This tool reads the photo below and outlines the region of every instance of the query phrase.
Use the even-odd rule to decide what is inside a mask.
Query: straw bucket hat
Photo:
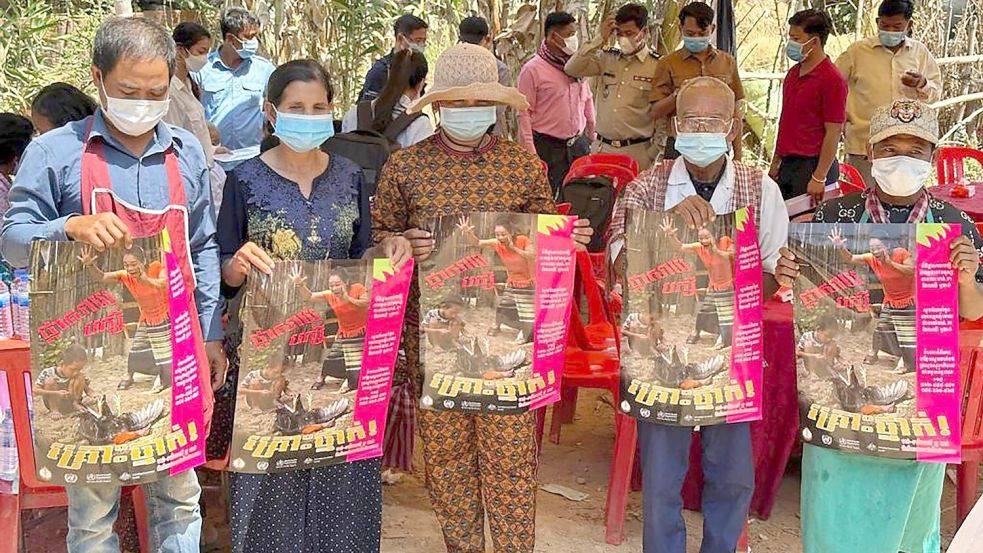
[[[468,100],[487,101],[510,106],[521,111],[528,109],[529,105],[523,94],[516,89],[499,84],[496,59],[490,51],[482,47],[466,43],[459,43],[445,50],[437,59],[435,64],[433,85],[428,92],[409,107],[409,113],[418,112],[434,102]]]

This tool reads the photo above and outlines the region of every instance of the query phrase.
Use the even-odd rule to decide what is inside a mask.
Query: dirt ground
[[[604,509],[611,445],[613,441],[613,412],[609,402],[599,400],[600,392],[583,392],[580,398],[575,422],[564,427],[559,446],[547,441],[544,447],[540,472],[540,484],[556,483],[587,493],[589,498],[582,502],[573,502],[541,491],[538,498],[536,553],[608,553],[641,551],[641,492],[631,492],[628,506],[624,541],[619,547],[604,543]],[[430,507],[428,495],[423,485],[422,464],[418,463],[416,472],[395,485],[384,487],[384,499],[382,553],[439,553],[443,551],[439,528]],[[783,483],[772,517],[766,521],[753,520],[749,529],[753,553],[802,553],[799,532],[798,504],[799,478],[793,462]],[[48,553],[64,551],[65,527],[64,509],[51,509],[41,515],[24,515],[27,532],[27,553]],[[943,545],[947,546],[954,533],[955,495],[951,482],[947,481],[943,499]],[[689,535],[689,551],[696,552],[699,548],[701,517],[696,513],[685,512]],[[213,522],[221,513],[220,508],[211,508],[209,517]],[[208,493],[209,505],[215,505],[216,495],[211,489]]]

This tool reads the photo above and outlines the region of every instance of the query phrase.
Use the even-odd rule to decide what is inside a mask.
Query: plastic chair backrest
[[[867,186],[860,172],[854,167],[850,165],[840,163],[839,168],[841,177],[839,181],[839,189],[843,195],[849,194],[855,192],[862,192]]]
[[[583,164],[579,167],[571,168],[564,180],[564,185],[574,179],[597,176],[610,177],[615,188],[616,197],[620,195],[629,182],[634,180],[637,175],[627,168],[618,165],[596,164]]]
[[[32,436],[31,421],[28,405],[30,399],[31,370],[29,352],[29,347],[24,343],[23,348],[23,354],[10,355],[12,362],[0,368],[5,373],[10,397],[10,405],[13,422],[16,446],[18,455],[19,475],[22,482],[26,487],[35,489],[58,487],[48,482],[43,482],[37,479],[36,474],[35,453]],[[12,354],[19,348],[15,347],[9,349],[3,348]]]
[[[581,157],[574,161],[570,169],[572,169],[581,165],[591,165],[595,164],[620,166],[626,168],[635,176],[640,172],[639,166],[637,160],[629,156],[621,154],[605,153],[597,153]]]
[[[965,178],[964,163],[965,159],[973,159],[983,165],[983,151],[970,148],[960,147],[942,147],[939,151],[937,161],[937,171],[938,183],[941,185],[954,185],[960,182]]]

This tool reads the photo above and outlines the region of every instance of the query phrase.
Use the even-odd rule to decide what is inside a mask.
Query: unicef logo
[[[243,459],[241,458],[237,458],[232,461],[232,467],[237,470],[241,470],[245,467],[245,463]]]
[[[630,403],[626,400],[623,400],[620,404],[620,406],[621,410],[625,413],[630,413],[631,411],[631,407]]]
[[[490,404],[487,406],[487,410],[492,412],[496,410],[496,406],[494,404]]]
[[[309,458],[305,458],[303,462],[305,464],[310,464],[314,461],[312,459],[308,457]]]
[[[651,416],[651,412],[648,408],[644,408],[640,410],[639,414],[644,418],[648,418]]]
[[[65,478],[66,483],[71,484],[77,483],[78,479],[78,475],[74,474],[66,474],[64,478]]]
[[[802,431],[802,436],[803,440],[807,442],[811,442],[813,438],[812,433],[808,428],[804,428]]]
[[[42,467],[38,472],[38,476],[40,480],[45,481],[50,481],[52,477],[51,471],[47,467]]]
[[[269,467],[269,463],[266,461],[262,461],[257,463],[257,469],[263,471],[267,470]]]
[[[453,408],[455,404],[452,400],[446,400],[443,402],[443,406],[447,409],[451,409]]]
[[[124,472],[119,477],[121,481],[129,481],[132,477],[128,472]]]
[[[822,436],[822,443],[827,446],[832,445],[833,441],[833,437],[827,434]]]
[[[434,403],[432,398],[427,395],[422,397],[421,403],[426,407],[432,407]]]

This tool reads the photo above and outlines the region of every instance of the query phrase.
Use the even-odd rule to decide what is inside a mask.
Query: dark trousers
[[[574,160],[590,153],[590,142],[582,135],[576,137],[570,144],[570,139],[562,139],[534,132],[533,137],[537,156],[547,164],[548,172],[548,177],[554,196],[556,196]]]
[[[705,481],[702,497],[702,512],[704,520],[701,553],[733,553],[743,530],[754,488],[754,472],[749,423],[737,423],[701,427],[702,467]],[[693,429],[638,421],[637,425],[643,474],[643,553],[686,553],[686,528],[682,513],[683,505],[681,490],[688,469],[690,445]]]
[[[777,183],[785,200],[806,194],[809,183],[818,165],[819,157],[802,157],[788,156],[782,158],[778,176]],[[826,186],[835,182],[839,179],[839,169],[838,162],[834,160],[826,177]]]

